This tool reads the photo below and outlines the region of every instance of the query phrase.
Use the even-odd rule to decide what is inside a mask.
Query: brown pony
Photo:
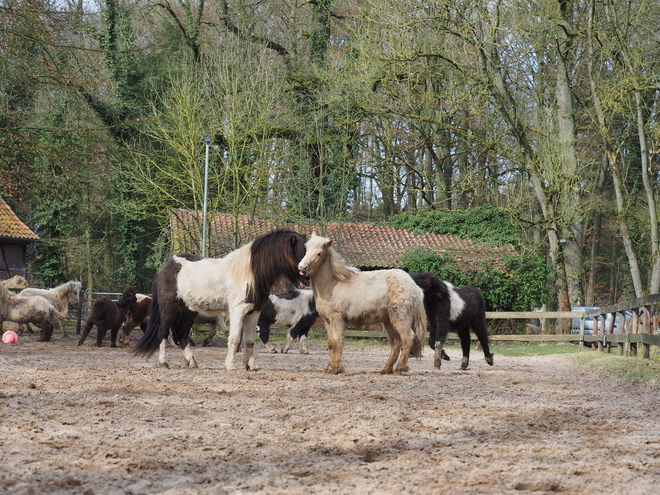
[[[97,327],[96,346],[101,348],[103,339],[108,329],[111,331],[111,347],[116,347],[116,338],[119,330],[126,319],[127,312],[132,309],[136,302],[136,294],[133,287],[128,287],[123,293],[120,299],[115,302],[104,296],[100,297],[95,300],[80,339],[77,345],[82,345],[94,325]]]
[[[247,370],[257,370],[253,355],[256,324],[261,310],[268,299],[273,284],[282,276],[297,285],[301,280],[296,267],[304,255],[305,236],[290,230],[277,230],[259,237],[219,259],[201,257],[189,254],[173,255],[157,273],[153,284],[151,318],[145,334],[138,342],[134,351],[136,355],[150,356],[160,347],[159,362],[160,366],[168,366],[165,351],[167,337],[171,334],[174,341],[182,349],[184,358],[190,368],[198,367],[189,344],[190,330],[199,314],[212,315],[229,312],[230,328],[225,366],[226,370],[235,370],[235,354],[243,333],[245,343],[244,364]]]
[[[317,310],[326,324],[329,352],[329,362],[326,372],[335,374],[344,372],[341,362],[344,332],[348,324],[361,325],[382,323],[390,338],[391,352],[382,374],[400,373],[408,370],[408,355],[420,356],[427,325],[427,318],[424,308],[422,291],[405,271],[398,269],[363,271],[347,265],[332,247],[332,240],[313,234],[306,246],[306,254],[299,265],[300,274],[310,277]]]

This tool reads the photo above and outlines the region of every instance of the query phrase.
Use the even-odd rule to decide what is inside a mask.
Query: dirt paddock
[[[194,348],[200,370],[185,370],[180,351],[169,348],[171,369],[158,369],[155,356],[147,360],[132,356],[126,349],[94,348],[91,341],[77,348],[75,339],[63,340],[56,334],[53,343],[38,343],[26,336],[17,344],[0,344],[0,493],[31,494],[364,494],[488,494],[503,493],[648,494],[660,492],[660,401],[656,393],[596,375],[577,366],[571,356],[505,357],[495,353],[495,367],[487,366],[481,353],[473,350],[470,370],[460,372],[460,350],[448,349],[451,360],[440,373],[433,372],[431,351],[419,360],[411,359],[411,371],[403,376],[380,376],[389,345],[348,344],[343,359],[348,373],[336,377],[324,374],[328,353],[323,344],[310,344],[311,355],[269,355],[259,344],[257,356],[260,372],[224,372],[225,347]]]

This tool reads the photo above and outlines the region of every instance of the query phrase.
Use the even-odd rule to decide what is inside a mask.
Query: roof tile
[[[12,238],[14,239],[37,240],[40,238],[20,220],[1,196],[0,198],[0,237]]]

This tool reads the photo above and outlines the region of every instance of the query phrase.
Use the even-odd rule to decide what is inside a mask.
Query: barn
[[[515,254],[515,249],[512,245],[498,246],[489,246],[456,236],[431,233],[417,235],[410,231],[377,224],[341,222],[315,223],[289,223],[245,215],[232,215],[218,212],[210,219],[207,257],[221,257],[259,236],[279,227],[288,228],[309,236],[312,232],[333,239],[335,248],[344,258],[348,264],[366,270],[393,268],[402,268],[401,255],[414,249],[419,249],[441,253],[450,253],[455,260],[466,265],[485,262],[500,266],[505,255]],[[170,223],[172,243],[172,253],[188,252],[194,254],[201,254],[201,212],[185,209],[172,210],[170,217]]]
[[[27,272],[26,259],[28,251],[28,247],[34,248],[35,244],[39,241],[39,237],[21,221],[1,196],[0,199],[0,280],[5,280],[17,275],[27,279]]]

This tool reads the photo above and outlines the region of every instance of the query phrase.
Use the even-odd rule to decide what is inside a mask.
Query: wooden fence
[[[610,352],[612,346],[617,345],[619,355],[637,355],[638,346],[642,346],[644,358],[650,358],[650,345],[660,346],[660,301],[660,294],[654,294],[638,299],[588,311],[544,312],[535,311],[525,312],[486,312],[487,319],[519,319],[535,321],[556,320],[565,318],[580,319],[579,332],[567,334],[495,335],[490,336],[490,341],[541,342],[576,342],[580,344],[591,343],[592,349]],[[122,293],[108,293],[81,291],[76,317],[76,333],[80,333],[83,324],[95,299],[102,296],[118,299]],[[354,338],[365,338],[388,339],[387,334],[383,331],[358,329],[348,329],[345,337]],[[324,328],[311,328],[310,337],[326,338],[326,333]],[[594,320],[592,335],[585,334],[585,321],[590,318]],[[618,333],[614,333],[616,314],[620,314]],[[273,335],[284,334],[285,331],[272,328]],[[455,333],[450,333],[447,339],[454,340],[459,339]],[[605,318],[609,314],[613,315],[609,319]]]

